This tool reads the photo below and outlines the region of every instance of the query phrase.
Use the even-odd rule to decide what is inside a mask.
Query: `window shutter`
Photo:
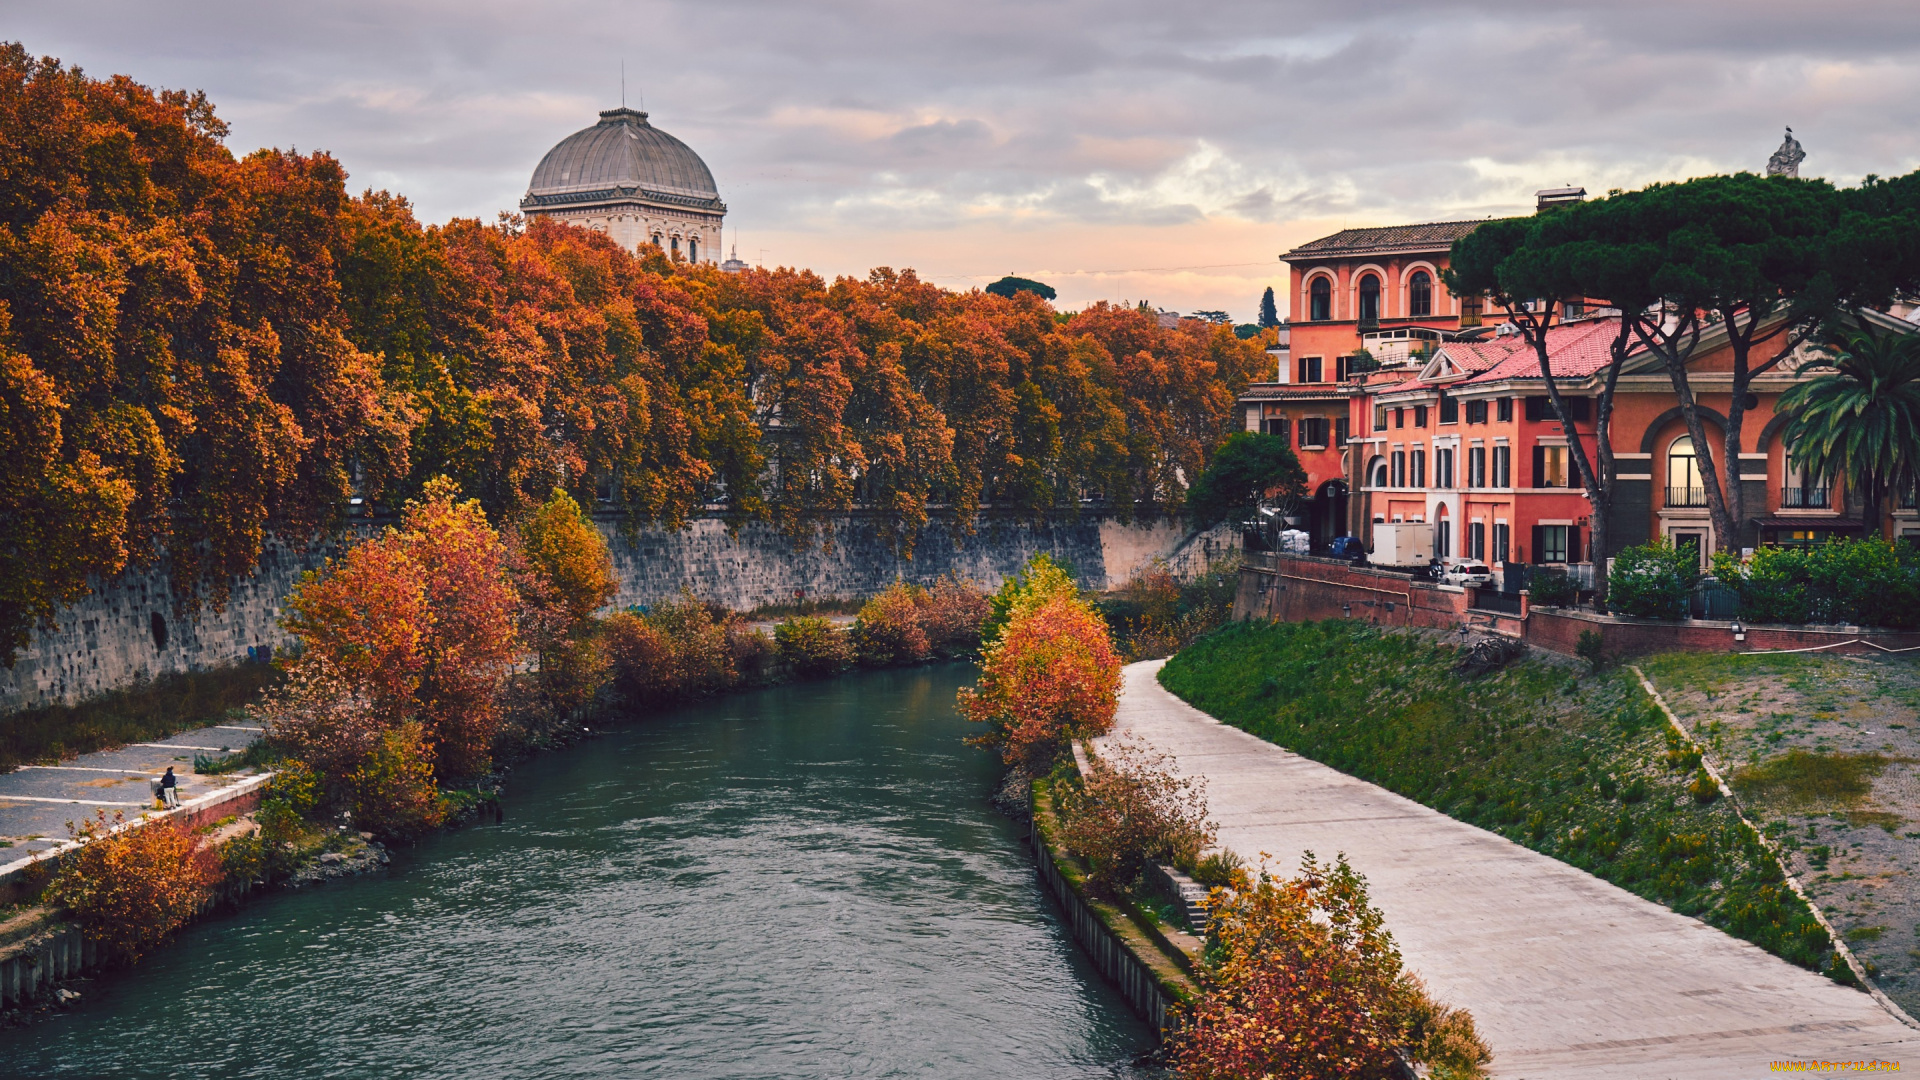
[[[1544,526],[1534,525],[1531,530],[1532,557],[1535,563],[1539,562],[1543,545]]]
[[[1537,445],[1533,448],[1532,465],[1532,475],[1531,486],[1535,488],[1543,487],[1545,478],[1545,447]]]
[[[1286,418],[1282,418],[1275,421],[1276,427],[1275,433],[1283,440],[1291,444],[1291,421]]]
[[[1568,526],[1567,531],[1567,560],[1569,564],[1581,562],[1581,546],[1580,529],[1576,526]]]

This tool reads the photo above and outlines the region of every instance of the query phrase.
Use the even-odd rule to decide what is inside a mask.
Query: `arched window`
[[[663,242],[663,238],[661,234],[655,233],[652,238],[652,243],[657,246],[661,246]]]
[[[1690,437],[1682,436],[1671,443],[1667,459],[1666,488],[1666,505],[1670,507],[1694,507],[1706,505],[1704,486],[1696,452]]]
[[[1388,466],[1384,456],[1375,455],[1370,464],[1369,471],[1370,475],[1369,486],[1375,488],[1386,488],[1388,484]]]
[[[1380,282],[1378,277],[1372,274],[1367,274],[1361,278],[1359,285],[1359,323],[1364,324],[1377,324],[1380,317]]]
[[[1426,317],[1432,314],[1432,285],[1430,276],[1423,269],[1412,274],[1409,285],[1409,315],[1413,317]]]
[[[698,242],[697,238],[690,238],[688,242],[688,257],[690,261],[698,262]]]
[[[1320,276],[1313,279],[1309,287],[1310,305],[1309,321],[1331,321],[1331,282],[1326,276]]]
[[[671,239],[671,253],[676,255],[680,253],[680,238],[676,236]]]

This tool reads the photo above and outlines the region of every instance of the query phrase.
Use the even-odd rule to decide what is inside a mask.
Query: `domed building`
[[[603,232],[631,251],[648,242],[693,261],[713,261],[720,247],[725,210],[711,173],[704,161],[680,140],[648,124],[648,113],[623,107],[601,112],[599,123],[567,137],[546,154],[534,172],[528,192],[519,204],[524,215],[547,217]]]

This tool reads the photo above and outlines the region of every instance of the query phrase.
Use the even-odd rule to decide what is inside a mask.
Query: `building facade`
[[[1709,461],[1724,479],[1724,431],[1732,393],[1732,351],[1723,327],[1707,329],[1694,350],[1688,376],[1707,435],[1709,455],[1695,446],[1662,360],[1637,344],[1630,347],[1617,381],[1609,429],[1614,459],[1605,551],[1594,551],[1592,513],[1566,432],[1551,404],[1535,350],[1504,317],[1447,294],[1440,279],[1451,243],[1480,224],[1466,222],[1345,231],[1288,252],[1297,316],[1282,330],[1273,382],[1253,385],[1240,398],[1246,428],[1288,437],[1309,476],[1309,499],[1303,518],[1316,549],[1344,533],[1371,545],[1376,524],[1430,522],[1441,559],[1565,566],[1577,578],[1590,578],[1592,562],[1657,537],[1700,550],[1703,562],[1718,545],[1702,475]],[[1803,475],[1791,465],[1777,403],[1812,355],[1804,349],[1750,384],[1738,453],[1742,506],[1733,548],[1866,534],[1861,500],[1841,482]],[[1552,371],[1588,460],[1597,464],[1595,410],[1620,326],[1618,312],[1566,303],[1546,339]],[[1920,521],[1910,496],[1896,498],[1880,526],[1896,536],[1920,537]],[[1898,311],[1861,317],[1907,333],[1917,328]],[[1580,196],[1578,188],[1541,192],[1542,206]]]
[[[716,262],[720,249],[726,205],[720,198],[712,174],[702,159],[681,141],[651,125],[645,112],[623,107],[601,112],[599,122],[568,137],[547,153],[535,170],[528,191],[519,204],[523,214],[551,218],[604,233],[631,251],[651,242],[669,254],[695,261]]]

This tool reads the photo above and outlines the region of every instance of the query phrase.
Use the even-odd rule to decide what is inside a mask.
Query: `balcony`
[[[1824,486],[1791,486],[1782,489],[1780,507],[1785,508],[1806,509],[1817,508],[1824,509],[1830,507],[1830,489]]]
[[[1665,506],[1669,508],[1696,507],[1708,506],[1704,487],[1676,487],[1670,486],[1665,489]]]

